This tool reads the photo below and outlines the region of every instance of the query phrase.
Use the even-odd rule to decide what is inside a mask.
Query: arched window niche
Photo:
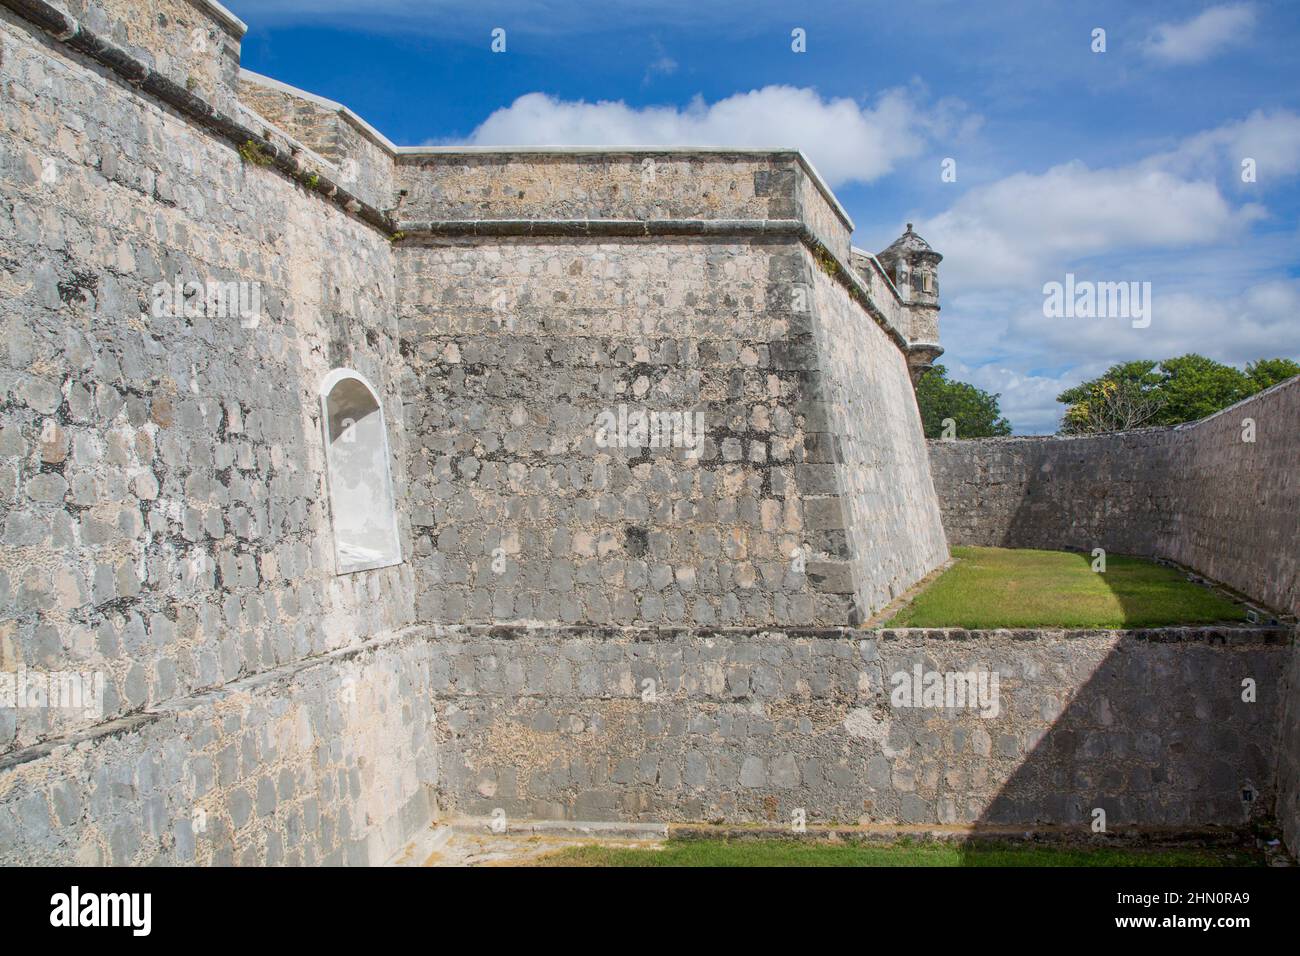
[[[328,486],[336,559],[336,573],[344,574],[399,564],[402,559],[394,505],[387,434],[383,410],[375,390],[363,376],[349,369],[335,369],[326,376],[320,387]]]

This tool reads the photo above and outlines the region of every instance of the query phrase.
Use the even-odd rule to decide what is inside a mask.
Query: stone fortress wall
[[[800,806],[812,821],[1073,823],[1100,799],[1125,823],[1236,824],[1270,806],[1283,641],[1276,629],[1171,635],[933,635],[848,631],[947,559],[947,545],[909,378],[937,352],[932,312],[915,313],[877,261],[850,249],[851,223],[800,153],[786,150],[473,151],[399,148],[341,106],[237,69],[242,25],[213,2],[0,1],[0,319],[5,326],[0,414],[0,674],[81,671],[105,676],[102,709],[0,708],[0,863],[380,863],[438,814],[492,810],[571,819],[781,819]],[[318,388],[334,368],[351,368],[370,381],[385,409],[402,563],[336,575]],[[889,707],[888,677],[912,666],[998,669],[1006,678],[998,717]],[[623,407],[703,415],[701,447],[625,448],[595,430],[597,415]],[[178,281],[247,283],[261,298],[251,315],[158,302],[157,287]],[[1234,704],[1239,673],[1259,676],[1262,707]],[[1150,709],[1150,695],[1169,691],[1184,705]]]
[[[1272,806],[1281,674],[1289,636],[1278,629],[1166,632],[992,632],[830,629],[556,630],[484,629],[442,636],[446,670],[433,678],[450,745],[442,749],[441,790],[460,812],[487,817],[498,809],[513,818],[790,824],[801,809],[809,824],[969,824],[984,827],[1059,827],[1086,834],[1096,808],[1106,811],[1108,828],[1121,832],[1137,827],[1224,828],[1240,827]],[[896,674],[997,672],[998,709],[895,706]],[[1257,678],[1260,704],[1240,700],[1242,677]]]
[[[317,690],[343,679],[302,665],[397,632],[414,620],[413,577],[409,565],[335,577],[316,391],[325,372],[341,364],[360,370],[397,409],[400,359],[391,246],[373,227],[240,156],[235,148],[5,10],[0,13],[0,83],[5,104],[0,159],[0,234],[3,238],[4,408],[0,436],[0,668],[8,672],[92,672],[103,677],[103,706],[90,716],[80,709],[0,708],[1,842],[9,859],[143,862],[164,843],[186,860],[194,818],[208,810],[209,860],[257,845],[271,859],[279,832],[282,859],[307,859],[289,834],[309,818],[313,859],[327,859],[369,826],[360,804],[382,795],[386,807],[428,797],[415,780],[428,733],[403,741],[396,722],[421,706],[393,696],[413,663],[392,650],[357,674],[359,710]],[[153,63],[197,96],[216,83],[212,103],[233,103],[230,29],[201,5],[173,2],[142,18],[138,4],[89,8],[79,17],[84,31],[102,28],[126,50],[154,51]],[[184,306],[195,297],[154,294],[178,281],[243,281],[258,288],[257,315]],[[276,797],[251,820],[238,809],[246,797],[269,789]],[[389,437],[399,462],[407,446],[398,420]],[[281,682],[253,689],[247,682],[267,674]],[[207,56],[182,54],[198,36]]]

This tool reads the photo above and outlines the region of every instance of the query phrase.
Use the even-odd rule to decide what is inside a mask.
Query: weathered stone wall
[[[848,222],[796,153],[538,150],[518,152],[403,153],[397,158],[404,240],[397,249],[404,348],[412,368],[410,426],[424,446],[411,455],[417,540],[421,615],[433,619],[697,623],[841,623],[858,620],[946,558],[901,342],[887,333],[808,246],[848,258]],[[699,457],[677,448],[608,449],[597,436],[597,417],[625,410],[699,415],[707,434]],[[869,510],[884,532],[918,525],[921,540],[892,547],[892,558],[851,561],[843,504],[846,447],[872,475],[854,477],[857,516]],[[859,395],[882,418],[865,421],[832,412],[830,393]],[[814,287],[821,287],[823,322],[833,333],[814,328]]]
[[[387,859],[436,812],[551,819],[783,822],[803,808],[810,823],[1077,824],[1084,833],[1097,806],[1107,811],[1107,826],[1238,827],[1272,804],[1273,741],[1280,707],[1278,677],[1286,639],[1277,629],[1115,633],[689,629],[523,628],[422,627],[232,684],[123,721],[80,743],[0,759],[0,863],[377,863]],[[919,667],[928,672],[998,672],[997,694],[979,707],[905,707],[892,699],[900,674]],[[1245,675],[1258,680],[1258,704],[1240,700]]]
[[[1300,614],[1300,471],[1300,379],[1292,379],[1204,420],[1174,427],[1088,437],[1034,437],[929,442],[930,458],[944,524],[952,544],[1093,549],[1171,558],[1279,610]],[[1254,441],[1243,440],[1246,419],[1254,423]]]
[[[817,373],[806,314],[791,310],[791,288],[802,276],[798,244],[693,239],[605,242],[557,239],[484,244],[456,241],[406,242],[398,259],[403,345],[411,371],[407,412],[419,614],[429,620],[698,623],[847,622],[852,586],[830,567],[848,557],[823,417],[812,419],[810,383]],[[684,447],[621,448],[597,434],[598,417],[622,408],[700,415],[704,436],[696,458]],[[814,557],[801,563],[792,553],[803,547]]]
[[[1125,554],[1152,554],[1168,520],[1168,430],[1148,429],[1107,435],[1070,437],[1040,436],[929,442],[930,468],[950,544],[1009,547],[1090,549],[1098,547]]]
[[[819,357],[817,411],[826,418],[821,428],[834,443],[826,457],[836,464],[821,467],[834,476],[841,501],[840,514],[855,584],[856,605],[865,620],[948,559],[948,549],[931,479],[921,424],[905,358],[875,322],[865,321],[861,307],[851,299],[847,290],[822,271],[816,258],[805,249],[801,252],[814,316],[812,344]]]
[[[157,865],[375,865],[390,858],[435,815],[434,793],[437,771],[431,659],[435,652],[425,630],[416,628],[324,657],[268,671],[107,724],[85,738],[0,757],[0,864]]]
[[[912,337],[911,328],[913,319],[910,310],[900,297],[898,291],[875,260],[862,251],[854,249],[848,261],[858,281],[881,313],[883,321],[909,341]]]
[[[88,32],[113,43],[184,91],[224,111],[231,111],[237,103],[237,78],[244,24],[219,5],[199,0],[151,0],[147,4],[136,0],[66,0],[59,6]]]
[[[632,151],[523,149],[516,151],[438,151],[402,153],[397,162],[398,187],[407,190],[401,217],[418,221],[479,220],[576,220],[599,219],[644,221],[665,220],[794,220],[799,218],[800,182],[808,177],[797,152],[653,149]],[[839,230],[847,241],[848,225],[837,221]]]
[[[380,210],[387,211],[399,205],[394,189],[393,147],[384,137],[341,105],[303,92],[246,70],[241,70],[239,76],[239,95],[243,108],[300,142],[311,151],[311,168],[328,170],[331,178],[350,193]]]
[[[272,170],[242,160],[236,151],[111,75],[87,66],[4,12],[0,17],[3,135],[0,139],[0,393],[0,670],[95,672],[107,678],[101,716],[47,708],[0,709],[0,753],[21,749],[104,719],[130,714],[379,635],[410,622],[414,614],[409,566],[335,578],[316,387],[330,367],[349,365],[375,381],[387,406],[398,496],[405,490],[391,246],[385,237]],[[178,280],[245,282],[252,310],[158,307],[155,285]]]
[[[239,24],[204,0],[73,0],[80,26],[45,10],[47,33],[0,10],[0,674],[74,672],[105,677],[103,709],[0,708],[0,862],[165,863],[380,862],[432,816],[437,786],[453,809],[576,818],[777,820],[799,805],[821,820],[1079,822],[1098,804],[1121,823],[1241,823],[1243,787],[1272,802],[1268,741],[1279,721],[1275,632],[1158,641],[1126,635],[981,635],[709,631],[718,625],[835,625],[862,618],[942,561],[946,552],[906,369],[908,313],[879,276],[850,280],[847,219],[796,152],[688,151],[465,153],[399,151],[342,108],[238,71]],[[404,565],[336,577],[316,387],[338,365],[375,382],[386,410]],[[884,681],[915,663],[944,670],[992,667],[1005,679],[998,717],[891,708]],[[619,448],[596,419],[621,408],[703,416],[701,448]],[[1196,548],[1218,548],[1210,484],[1226,432],[1169,465],[1199,487]],[[242,282],[258,301],[251,313],[166,302],[157,283]],[[1280,507],[1255,522],[1271,549],[1295,512]],[[513,631],[499,622],[591,622],[585,628]],[[702,626],[697,632],[620,631],[610,624]],[[1242,674],[1260,681],[1260,705],[1239,703]]]
[[[465,814],[564,819],[789,821],[795,808],[805,809],[809,821],[1090,825],[1095,807],[1106,810],[1108,826],[1238,826],[1272,803],[1272,747],[1279,720],[1279,673],[1287,649],[1285,631],[1088,632],[778,631],[521,630],[449,628],[440,639],[447,663],[435,667],[433,680],[445,737],[441,756],[443,800]],[[912,674],[917,666],[928,672],[997,671],[997,715],[982,718],[978,709],[895,706],[895,673]],[[1258,703],[1241,701],[1241,680],[1249,675],[1258,681]]]
[[[1300,447],[1300,378],[1294,378],[1206,419],[1172,429],[1168,466],[1171,513],[1156,544],[1157,552],[1223,582],[1275,608],[1300,616]],[[1254,442],[1243,441],[1245,420],[1252,422]]]
[[[806,225],[810,233],[842,263],[849,264],[851,260],[851,248],[850,235],[853,229],[853,225],[846,212],[827,190],[824,184],[808,167],[801,164],[797,168],[797,178],[796,182],[799,217]]]
[[[1285,698],[1281,723],[1275,746],[1277,790],[1275,814],[1282,829],[1286,845],[1295,854],[1300,855],[1300,640],[1291,645],[1286,663],[1285,682]]]

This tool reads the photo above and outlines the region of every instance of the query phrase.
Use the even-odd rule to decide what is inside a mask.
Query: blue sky
[[[226,0],[250,28],[243,44],[243,66],[346,104],[398,143],[700,145],[795,146],[807,153],[855,219],[854,245],[876,252],[894,239],[908,219],[941,253],[942,336],[952,374],[1002,395],[1002,406],[1018,432],[1054,431],[1060,410],[1055,394],[1117,361],[1198,352],[1235,364],[1273,355],[1300,356],[1300,2],[1015,2],[955,0],[838,3],[566,2],[368,0]],[[1151,323],[1141,329],[1125,318],[1046,318],[1043,286],[1068,274],[1084,282],[1151,282]],[[491,52],[492,30],[505,29],[506,52]],[[791,50],[793,29],[806,31],[806,53]],[[944,159],[955,159],[956,181],[941,177]],[[1095,28],[1105,29],[1105,52],[1093,52]],[[1255,182],[1243,182],[1242,161],[1254,160]]]

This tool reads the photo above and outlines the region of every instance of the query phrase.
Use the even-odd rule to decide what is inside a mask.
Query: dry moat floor
[[[1030,843],[1002,840],[927,840],[905,836],[881,843],[810,835],[796,839],[749,836],[638,838],[629,835],[598,838],[574,834],[513,832],[498,834],[440,827],[414,842],[392,863],[399,866],[656,867],[1130,867],[1236,867],[1289,866],[1292,862],[1275,840],[1248,839],[1221,845],[1216,841],[1178,845],[1081,845],[1077,843]]]
[[[1132,628],[1244,622],[1246,609],[1223,594],[1191,579],[1181,570],[1139,558],[1107,554],[1102,565],[1091,553],[973,547],[953,547],[954,564],[922,590],[887,623],[892,627],[1035,628]]]
[[[882,846],[777,840],[688,840],[670,841],[650,848],[616,847],[590,844],[562,849],[533,859],[531,865],[552,866],[767,867],[771,866],[900,867],[1209,867],[1265,865],[1263,855],[1252,850],[1213,848],[1177,849],[1155,848],[1060,848],[1033,846],[925,844]]]

